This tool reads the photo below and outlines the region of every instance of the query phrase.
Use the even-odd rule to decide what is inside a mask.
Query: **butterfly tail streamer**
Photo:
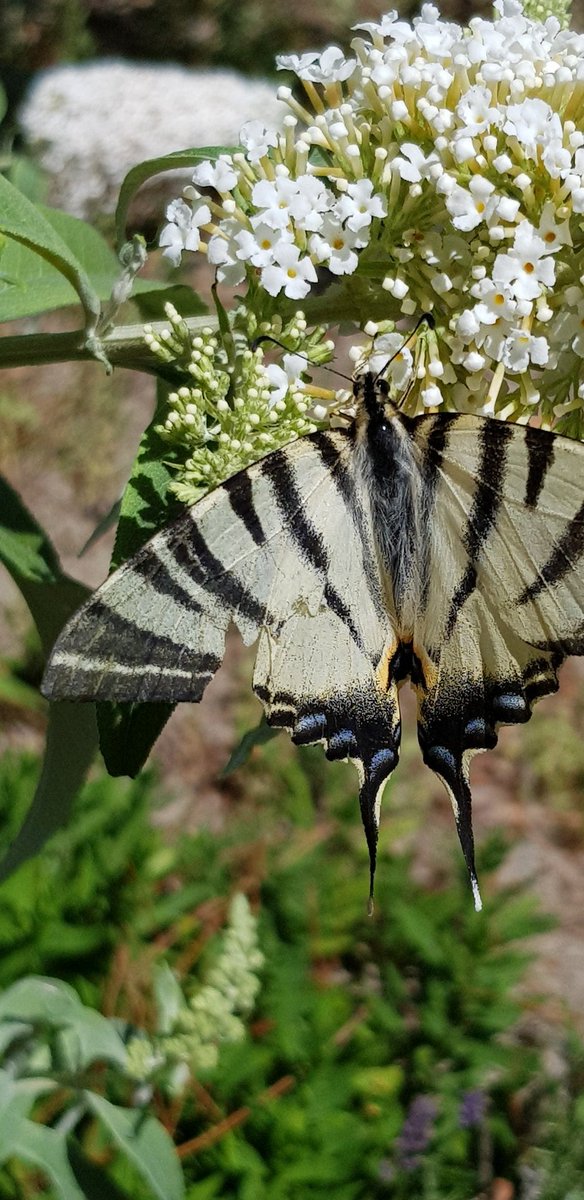
[[[397,744],[395,748],[385,747],[376,751],[369,759],[358,762],[360,781],[359,798],[360,810],[369,854],[370,876],[370,884],[368,902],[368,914],[372,916],[374,907],[374,891],[381,802],[386,781],[397,765],[398,759]]]
[[[423,729],[419,728],[419,735],[424,761],[438,776],[445,787],[450,799],[455,819],[456,827],[466,866],[473,895],[475,911],[482,911],[482,903],[476,870],[472,816],[472,799],[469,781],[469,762],[472,753],[468,750],[458,753],[442,745],[426,745]]]

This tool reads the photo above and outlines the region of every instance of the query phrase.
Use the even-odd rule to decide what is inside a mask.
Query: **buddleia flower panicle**
[[[169,1091],[180,1091],[197,1072],[211,1069],[217,1064],[220,1044],[242,1041],[246,1032],[244,1021],[252,1011],[260,988],[259,973],[265,960],[258,943],[257,922],[244,895],[238,892],[231,901],[227,928],[223,936],[221,949],[203,984],[187,1000],[177,981],[170,981],[173,990],[172,1003],[166,1005],[172,1012],[160,1017],[161,1032],[151,1037],[144,1034],[132,1038],[128,1044],[127,1074],[141,1084],[155,1077],[158,1085]]]
[[[184,374],[184,384],[168,395],[168,415],[155,429],[176,455],[176,477],[169,487],[184,503],[193,504],[207,491],[271,451],[317,429],[316,421],[325,419],[327,408],[322,404],[321,389],[311,389],[305,378],[311,367],[331,358],[334,345],[326,339],[321,326],[308,332],[303,312],[298,312],[284,326],[279,319],[258,325],[256,333],[263,338],[274,338],[291,348],[289,353],[278,352],[281,362],[266,363],[263,345],[251,350],[249,337],[242,337],[236,323],[233,339],[235,361],[233,366],[218,333],[206,325],[194,332],[171,304],[165,305],[168,327],[154,334],[151,326],[145,326],[145,340],[150,351],[162,362]]]
[[[170,209],[162,238],[172,263],[195,242],[216,268],[218,281],[230,286],[247,284],[249,294],[301,300],[334,277],[357,321],[383,316],[388,334],[412,325],[425,311],[433,314],[436,326],[431,358],[410,378],[405,407],[410,413],[446,407],[526,421],[533,413],[572,432],[579,432],[583,405],[584,313],[584,36],[565,28],[565,0],[522,7],[520,0],[496,0],[493,20],[473,17],[466,27],[442,19],[436,6],[427,3],[412,23],[394,13],[358,24],[349,56],[337,48],[278,58],[278,67],[296,75],[305,96],[285,86],[277,93],[290,110],[279,133],[254,120],[241,129],[242,150],[199,165],[178,210]],[[326,291],[319,311],[326,317]]]

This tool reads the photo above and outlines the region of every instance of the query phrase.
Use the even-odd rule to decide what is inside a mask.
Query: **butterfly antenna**
[[[294,351],[274,337],[270,335],[263,335],[254,339],[250,345],[253,352],[264,342],[270,342],[290,354],[296,354],[305,358],[308,365],[313,367],[319,365],[323,369],[335,374],[352,384],[353,382],[352,378],[325,364],[316,364],[312,362],[306,354],[300,351]]]
[[[374,383],[377,383],[379,379],[383,376],[391,364],[403,351],[415,337],[422,324],[426,324],[429,329],[434,329],[435,325],[435,320],[431,313],[424,313],[417,322],[414,328],[407,337],[399,348],[387,361],[374,378]]]

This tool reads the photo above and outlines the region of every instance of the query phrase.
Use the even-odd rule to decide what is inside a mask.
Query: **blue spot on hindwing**
[[[458,776],[458,764],[455,755],[446,746],[440,745],[431,745],[425,750],[424,757],[426,764],[440,774],[447,780],[456,779]]]
[[[319,740],[325,735],[327,722],[326,716],[324,712],[318,712],[316,713],[309,713],[299,718],[294,728],[292,735],[293,741],[298,744],[304,744]]]
[[[350,756],[354,756],[357,752],[357,744],[354,732],[350,729],[342,729],[336,731],[330,736],[328,746],[326,750],[326,757],[332,760],[346,758]]]
[[[396,766],[398,757],[396,751],[389,747],[384,747],[377,750],[371,757],[368,763],[365,764],[368,769],[373,781],[379,776],[380,781],[386,777]]]
[[[523,721],[528,719],[530,714],[529,706],[524,695],[520,693],[504,693],[494,698],[493,707],[497,719],[511,723]]]

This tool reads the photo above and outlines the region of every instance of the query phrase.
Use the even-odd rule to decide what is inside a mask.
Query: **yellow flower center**
[[[293,279],[297,276],[297,272],[293,269],[295,268],[290,267],[287,271],[287,276],[292,279]]]
[[[525,273],[529,274],[533,273],[535,269],[534,264],[530,262],[525,262],[523,268],[525,272]]]

